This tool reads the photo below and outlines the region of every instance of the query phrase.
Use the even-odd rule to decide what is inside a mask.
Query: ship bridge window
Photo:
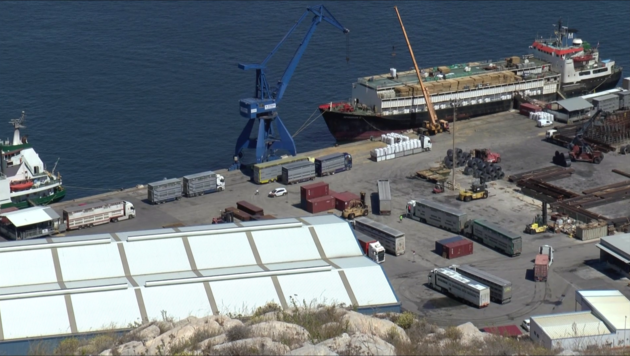
[[[584,72],[580,72],[579,75],[581,76],[590,75],[591,73],[591,71],[582,71]]]
[[[34,166],[34,172],[35,174],[39,174],[39,166]]]
[[[601,73],[603,72],[607,72],[608,70],[608,68],[603,68],[599,69],[593,70],[593,74]]]

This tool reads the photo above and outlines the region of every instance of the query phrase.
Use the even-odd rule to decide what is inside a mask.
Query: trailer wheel
[[[597,164],[601,163],[601,157],[596,157],[593,159],[593,163]]]
[[[348,217],[351,221],[352,220],[355,218],[355,215],[353,214],[349,214]]]
[[[471,200],[471,196],[466,196],[464,199],[465,202],[470,202]]]
[[[486,192],[485,191],[483,195],[483,199],[489,198],[488,197],[488,193]]]

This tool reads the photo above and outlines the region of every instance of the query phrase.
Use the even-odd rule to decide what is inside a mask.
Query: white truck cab
[[[385,260],[385,248],[377,241],[378,242],[373,242],[369,244],[368,250],[368,255],[370,259],[371,259],[377,263],[383,263]]]
[[[556,132],[557,134],[557,130],[555,129],[551,129],[546,131],[546,139],[551,139]]]
[[[217,187],[217,191],[221,191],[225,190],[225,179],[223,175],[217,174],[216,177],[217,181],[216,182]]]
[[[136,214],[136,211],[134,206],[131,202],[127,201],[125,201],[125,216],[130,219],[131,218],[135,218]]]

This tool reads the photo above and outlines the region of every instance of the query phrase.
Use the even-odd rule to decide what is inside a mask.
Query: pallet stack
[[[303,209],[313,214],[333,209],[335,206],[335,198],[330,193],[329,184],[322,182],[310,184],[301,186],[301,205]]]

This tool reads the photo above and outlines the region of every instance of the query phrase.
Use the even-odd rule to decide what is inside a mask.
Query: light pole
[[[453,146],[452,150],[453,154],[452,177],[452,188],[454,192],[455,190],[455,173],[456,163],[455,159],[458,158],[455,146],[455,125],[457,113],[457,103],[454,99],[454,101],[452,101],[453,112],[452,129],[452,134]]]
[[[627,340],[626,336],[627,330],[627,316],[626,314],[624,321],[624,352],[625,353],[626,346]]]

